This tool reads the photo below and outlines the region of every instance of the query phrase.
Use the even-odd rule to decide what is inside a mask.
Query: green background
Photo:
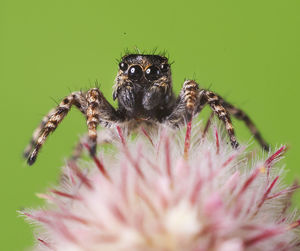
[[[160,50],[166,49],[175,62],[172,66],[175,89],[177,93],[185,78],[194,78],[205,88],[210,88],[247,112],[257,125],[266,139],[274,146],[283,143],[289,144],[290,148],[285,161],[290,171],[286,180],[290,182],[300,176],[300,163],[299,108],[298,100],[300,77],[299,69],[300,49],[300,1],[267,1],[217,0],[203,1],[121,1],[29,0],[0,0],[0,43],[1,161],[1,205],[0,250],[23,250],[34,242],[31,228],[15,211],[24,207],[35,207],[43,203],[35,197],[35,193],[44,191],[50,185],[55,184],[65,157],[70,155],[73,146],[79,135],[86,131],[85,121],[78,111],[73,110],[46,144],[34,167],[27,167],[21,157],[22,151],[43,115],[58,101],[71,91],[91,88],[98,79],[105,96],[111,101],[112,87],[117,68],[117,60],[127,48],[132,49],[151,50],[156,47]],[[250,134],[242,123],[235,121],[238,139],[248,141]]]

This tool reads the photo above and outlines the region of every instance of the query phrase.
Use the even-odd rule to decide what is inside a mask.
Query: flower
[[[190,122],[185,130],[173,131],[161,128],[157,134],[150,134],[145,130],[134,140],[127,140],[123,135],[122,128],[116,127],[117,138],[113,144],[118,147],[116,151],[112,149],[103,151],[91,161],[68,161],[63,170],[62,178],[58,187],[50,189],[48,193],[38,195],[48,201],[44,209],[28,210],[22,212],[29,220],[39,225],[36,235],[38,243],[34,250],[111,251],[135,250],[152,251],[192,251],[295,250],[299,249],[300,236],[297,231],[300,221],[296,219],[297,212],[289,210],[291,194],[299,187],[296,183],[288,187],[282,184],[283,168],[277,165],[287,147],[282,146],[276,152],[259,154],[248,150],[243,146],[236,150],[226,143],[226,137],[222,137],[216,128],[209,134],[203,135],[198,124],[193,123],[193,131]]]

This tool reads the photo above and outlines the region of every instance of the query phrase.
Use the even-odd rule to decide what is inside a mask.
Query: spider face
[[[118,98],[119,106],[123,107],[128,113],[140,116],[143,114],[146,116],[155,111],[160,107],[164,106],[168,100],[171,94],[171,75],[170,66],[166,57],[155,55],[129,54],[123,57],[119,65],[119,70],[116,79],[115,89],[113,95],[114,100]]]
[[[141,85],[149,85],[153,84],[153,82],[158,80],[162,78],[169,78],[170,74],[168,62],[168,58],[157,55],[151,55],[129,54],[131,55],[124,56],[119,64],[119,70],[118,76],[125,78],[130,82]]]

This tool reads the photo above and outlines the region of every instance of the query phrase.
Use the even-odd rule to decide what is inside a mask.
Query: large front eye
[[[122,62],[119,63],[119,67],[122,71],[126,71],[128,67],[128,65],[126,63]]]
[[[162,72],[167,72],[169,68],[169,65],[165,63],[161,65],[160,68]]]
[[[156,67],[154,66],[150,66],[145,72],[145,77],[149,80],[151,81],[156,80],[158,79],[160,74],[160,70]]]
[[[136,65],[135,65],[133,66],[132,66],[129,68],[128,75],[131,80],[138,80],[142,77],[143,73],[143,72],[140,66]]]

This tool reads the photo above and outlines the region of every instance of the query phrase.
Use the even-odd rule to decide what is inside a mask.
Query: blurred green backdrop
[[[21,154],[33,131],[44,114],[56,104],[53,100],[58,101],[71,91],[92,87],[97,79],[105,95],[111,101],[112,85],[117,69],[117,60],[126,48],[132,49],[136,46],[142,50],[150,50],[156,47],[160,50],[166,49],[175,62],[172,67],[175,88],[177,93],[185,78],[195,78],[202,86],[211,88],[247,112],[253,119],[267,140],[274,146],[283,143],[288,143],[290,148],[285,161],[291,171],[288,173],[287,182],[299,177],[300,147],[298,103],[298,97],[300,78],[299,64],[300,52],[300,2],[296,0],[278,1],[274,0],[262,1],[218,0],[202,1],[171,1],[153,0],[149,1],[53,0],[49,1],[37,0],[0,0],[0,20],[1,152],[1,231],[0,250],[23,250],[33,244],[32,228],[17,213],[18,208],[42,206],[42,201],[35,198],[35,193],[44,191],[46,187],[56,182],[60,168],[66,156],[70,154],[73,146],[79,135],[86,131],[85,121],[79,112],[74,109],[46,144],[36,164],[29,168],[24,164]],[[239,140],[248,140],[250,135],[243,124],[235,121]]]

